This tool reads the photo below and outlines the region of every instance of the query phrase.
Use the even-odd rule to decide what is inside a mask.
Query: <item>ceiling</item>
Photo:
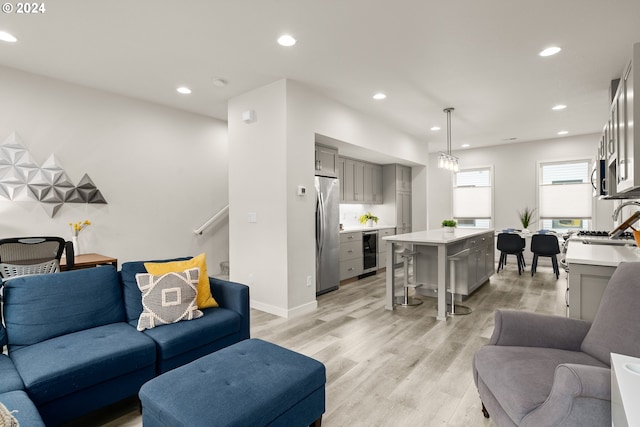
[[[446,140],[446,107],[452,107],[452,143],[455,151],[465,142],[474,147],[555,138],[562,129],[573,135],[599,133],[607,117],[609,81],[619,77],[632,54],[632,44],[640,41],[640,0],[452,0],[448,1],[412,0],[196,0],[182,2],[154,0],[49,0],[43,14],[21,15],[14,13],[0,15],[0,31],[8,31],[19,39],[17,43],[0,42],[0,65],[6,66],[226,120],[228,99],[283,78],[301,81],[312,89],[429,143],[430,151],[444,149]],[[284,32],[293,35],[299,43],[289,48],[280,47],[275,40]],[[551,44],[563,48],[559,55],[543,58],[537,54]],[[374,101],[371,96],[379,90],[387,94],[386,100]],[[190,96],[175,92],[181,84],[192,89]],[[224,88],[213,85],[215,77],[228,81]],[[568,105],[564,111],[551,111],[551,107],[560,103]],[[436,124],[443,129],[435,132],[429,129]]]

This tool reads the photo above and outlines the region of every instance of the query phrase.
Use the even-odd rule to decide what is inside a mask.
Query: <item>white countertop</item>
[[[369,227],[370,226],[366,226],[362,225],[364,226],[352,226],[344,227],[343,230],[340,230],[340,233],[358,232],[373,231],[384,229],[395,228],[395,226],[391,225],[376,225]]]
[[[421,231],[398,235],[383,237],[383,240],[397,242],[420,244],[447,244],[466,239],[471,237],[488,233],[494,233],[494,229],[459,228],[455,228],[452,233],[445,233],[444,228],[432,229],[434,230]]]
[[[612,420],[615,426],[635,426],[640,425],[640,407],[637,403],[638,396],[640,395],[640,373],[637,371],[640,367],[640,359],[620,354],[611,353],[612,381]],[[636,372],[631,371],[629,367],[636,370]]]
[[[595,265],[616,267],[622,262],[636,262],[640,261],[640,249],[635,246],[628,246],[601,244],[585,244],[580,241],[575,241],[571,240],[567,250],[566,259],[567,263]]]

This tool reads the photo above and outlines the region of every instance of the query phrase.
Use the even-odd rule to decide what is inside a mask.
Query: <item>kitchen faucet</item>
[[[618,220],[618,217],[622,208],[626,206],[633,205],[635,205],[640,206],[640,202],[636,201],[628,201],[621,204],[615,209],[613,213],[612,218],[614,222]]]

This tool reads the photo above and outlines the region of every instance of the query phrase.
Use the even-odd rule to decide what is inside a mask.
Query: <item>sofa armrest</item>
[[[519,346],[553,348],[576,351],[580,349],[581,344],[592,323],[586,321],[570,318],[513,310],[495,310],[495,327],[489,344],[505,346]]]
[[[245,285],[220,279],[209,277],[211,291],[213,296],[221,307],[229,309],[239,313],[242,319],[241,332],[244,338],[250,338],[250,320],[249,297],[249,287]]]
[[[611,373],[609,368],[574,364],[560,364],[556,369],[551,393],[545,402],[536,409],[525,416],[520,423],[521,426],[565,425],[586,426],[602,426],[611,424],[610,400],[611,396]]]

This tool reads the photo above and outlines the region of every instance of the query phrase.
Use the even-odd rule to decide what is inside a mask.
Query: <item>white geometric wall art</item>
[[[33,159],[31,154],[14,131],[0,146],[0,196],[15,201],[31,200],[39,202],[51,218],[57,213],[63,203],[80,203],[107,204],[106,200],[88,175],[84,175],[77,186],[71,181],[58,159],[52,154],[42,165],[38,165]]]

